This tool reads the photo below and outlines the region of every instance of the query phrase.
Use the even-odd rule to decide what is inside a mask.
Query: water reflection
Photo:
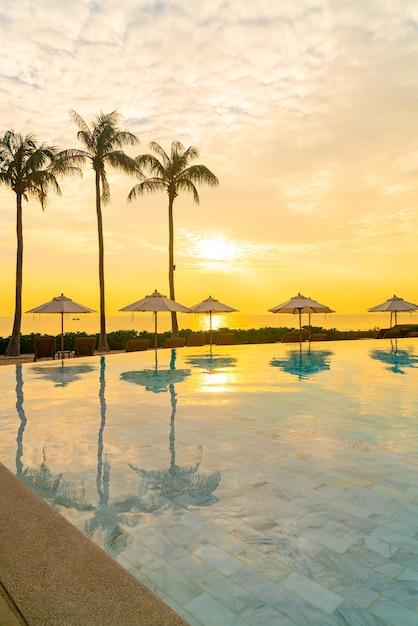
[[[42,378],[54,382],[56,387],[64,387],[70,383],[80,379],[82,374],[93,372],[95,367],[88,365],[67,365],[62,360],[60,364],[52,367],[40,367],[32,366],[31,371],[36,374],[38,378]]]
[[[210,355],[205,356],[200,356],[190,357],[186,359],[186,363],[190,364],[192,366],[201,368],[209,372],[216,372],[223,368],[232,367],[236,367],[238,359],[234,357],[218,357]]]
[[[98,502],[93,516],[85,525],[84,532],[101,547],[113,549],[119,551],[127,545],[128,535],[120,526],[124,523],[133,525],[127,517],[123,508],[117,505],[109,503],[110,493],[110,477],[111,469],[109,460],[104,454],[104,434],[106,423],[106,414],[107,408],[105,394],[106,381],[105,376],[106,361],[104,356],[100,356],[99,394],[100,414],[100,423],[97,444],[97,459],[96,488],[98,496]],[[134,525],[138,523],[139,519],[134,519]]]
[[[174,348],[171,352],[170,366],[169,369],[158,369],[158,364],[156,360],[154,369],[134,370],[120,373],[121,380],[145,387],[146,391],[151,391],[155,393],[167,392],[170,385],[182,382],[190,375],[191,369],[183,369],[179,370],[175,369],[176,351]]]
[[[147,469],[129,462],[129,467],[136,473],[139,479],[136,496],[124,504],[135,510],[145,510],[151,512],[170,510],[175,518],[180,517],[183,511],[192,506],[204,507],[210,506],[219,501],[213,494],[220,482],[221,476],[219,471],[206,473],[199,471],[202,460],[203,447],[199,446],[196,462],[191,465],[181,466],[176,463],[175,436],[175,420],[177,408],[177,395],[174,384],[181,382],[190,374],[190,370],[175,370],[176,351],[172,350],[169,372],[163,370],[164,376],[159,378],[156,370],[153,374],[157,377],[151,386],[147,378],[146,389],[157,393],[161,391],[169,390],[171,407],[169,440],[170,462],[168,468],[158,469]],[[122,379],[137,384],[143,384],[140,372],[128,372],[120,374]]]
[[[310,346],[307,351],[303,350],[301,343],[298,348],[293,350],[286,351],[287,358],[281,359],[275,358],[270,361],[270,366],[277,367],[288,373],[296,376],[301,380],[309,379],[314,375],[324,370],[330,370],[330,359],[334,352],[327,350],[312,350]]]
[[[405,368],[414,368],[418,367],[418,358],[414,353],[414,349],[410,347],[402,349],[398,348],[397,339],[391,341],[391,346],[390,350],[375,349],[370,351],[369,354],[372,359],[378,360],[388,365],[385,369],[396,374],[405,374]]]
[[[24,449],[24,435],[28,420],[27,419],[24,407],[24,386],[22,364],[16,364],[16,409],[19,417],[20,423],[17,435],[16,466],[16,475],[27,484],[42,497],[55,506],[59,505],[81,511],[86,511],[94,509],[85,500],[85,493],[84,488],[80,481],[71,481],[63,480],[63,473],[55,474],[50,470],[47,461],[47,449],[45,444],[42,449],[42,460],[40,464],[30,467],[24,467],[23,459]]]

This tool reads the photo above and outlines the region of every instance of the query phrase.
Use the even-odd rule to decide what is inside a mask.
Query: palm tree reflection
[[[281,359],[275,358],[270,361],[270,366],[277,367],[288,373],[297,376],[300,380],[309,379],[315,374],[321,371],[330,369],[330,358],[334,352],[327,350],[311,350],[310,345],[308,351],[303,351],[301,343],[298,349],[286,351],[287,358]]]
[[[34,467],[30,467],[24,468],[23,460],[23,439],[25,430],[27,423],[27,419],[24,407],[24,395],[23,388],[24,384],[21,364],[16,364],[16,408],[20,421],[17,437],[16,464],[16,475],[49,502],[54,505],[60,505],[68,508],[72,508],[82,511],[92,510],[93,507],[88,504],[85,500],[85,494],[84,487],[80,481],[71,481],[63,480],[63,474],[53,474],[50,470],[47,464],[46,451],[46,446],[43,446],[42,453],[42,462]]]
[[[127,524],[128,520],[118,506],[109,502],[110,492],[110,465],[109,461],[104,454],[104,433],[106,422],[106,414],[107,408],[105,394],[106,381],[105,378],[105,370],[106,364],[104,355],[100,359],[99,398],[101,419],[98,434],[96,486],[98,497],[98,501],[94,515],[85,525],[85,533],[99,545],[104,548],[111,548],[119,552],[126,545],[128,537],[127,533],[121,528],[121,524]]]
[[[175,370],[176,351],[172,350],[170,365],[171,376],[167,371],[155,372],[154,384],[150,384],[140,375],[144,372],[129,372],[121,374],[121,379],[138,384],[144,384],[145,388],[156,393],[168,390],[170,395],[171,410],[170,421],[169,447],[170,453],[170,464],[168,468],[160,469],[146,469],[129,462],[129,467],[140,477],[136,496],[137,502],[131,501],[131,505],[150,512],[170,510],[176,519],[190,506],[210,506],[219,500],[212,494],[218,487],[221,477],[219,471],[207,473],[199,471],[202,460],[202,446],[200,446],[197,460],[193,465],[181,466],[176,463],[175,436],[175,421],[177,406],[177,396],[174,384],[180,382],[190,374],[190,370]]]
[[[402,349],[398,349],[397,339],[391,341],[391,349],[389,350],[375,349],[370,351],[369,354],[372,359],[378,360],[388,365],[388,367],[384,368],[396,374],[405,374],[405,368],[414,368],[418,367],[418,358],[414,353],[414,349],[410,347]]]

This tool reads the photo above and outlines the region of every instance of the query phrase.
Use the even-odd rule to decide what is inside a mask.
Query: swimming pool
[[[159,351],[156,363],[154,351],[1,367],[0,459],[13,471],[193,625],[380,625],[414,625],[418,623],[418,451],[418,344],[416,339],[332,342],[307,345],[276,344],[214,347],[211,355],[206,347]]]

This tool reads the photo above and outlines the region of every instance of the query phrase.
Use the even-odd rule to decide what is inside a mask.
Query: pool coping
[[[5,467],[0,462],[0,584],[6,592],[0,596],[0,611],[9,609],[15,616],[15,622],[11,616],[10,624],[44,625],[49,624],[71,626],[121,626],[188,626],[188,623],[145,586],[67,520]]]

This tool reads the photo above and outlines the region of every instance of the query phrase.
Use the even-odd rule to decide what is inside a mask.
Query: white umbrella
[[[120,311],[143,312],[149,311],[154,313],[155,327],[154,333],[155,335],[155,350],[157,347],[157,313],[166,311],[169,312],[189,312],[190,309],[176,302],[161,294],[156,289],[152,294],[146,296],[140,300],[120,309]]]
[[[28,313],[57,313],[61,314],[61,355],[63,359],[64,343],[64,314],[75,313],[87,313],[96,312],[96,311],[78,303],[62,295],[55,297],[50,301],[25,312]]]
[[[310,325],[310,313],[329,313],[336,312],[325,305],[324,305],[310,298],[307,298],[299,293],[298,295],[293,297],[289,300],[268,310],[274,313],[279,313],[298,314],[299,318],[299,329],[301,332],[301,319],[302,313],[309,313],[309,327]]]
[[[397,323],[397,312],[410,312],[418,310],[418,305],[413,303],[408,302],[401,298],[395,295],[383,303],[375,306],[368,309],[368,312],[389,311],[391,315],[390,316],[390,326],[392,329],[392,321],[393,315],[395,320],[395,326]]]
[[[225,312],[235,312],[239,310],[222,303],[215,299],[210,296],[208,298],[191,307],[190,308],[190,312],[201,313],[209,313],[210,321],[210,345],[212,345],[212,314],[218,312],[218,313]]]

